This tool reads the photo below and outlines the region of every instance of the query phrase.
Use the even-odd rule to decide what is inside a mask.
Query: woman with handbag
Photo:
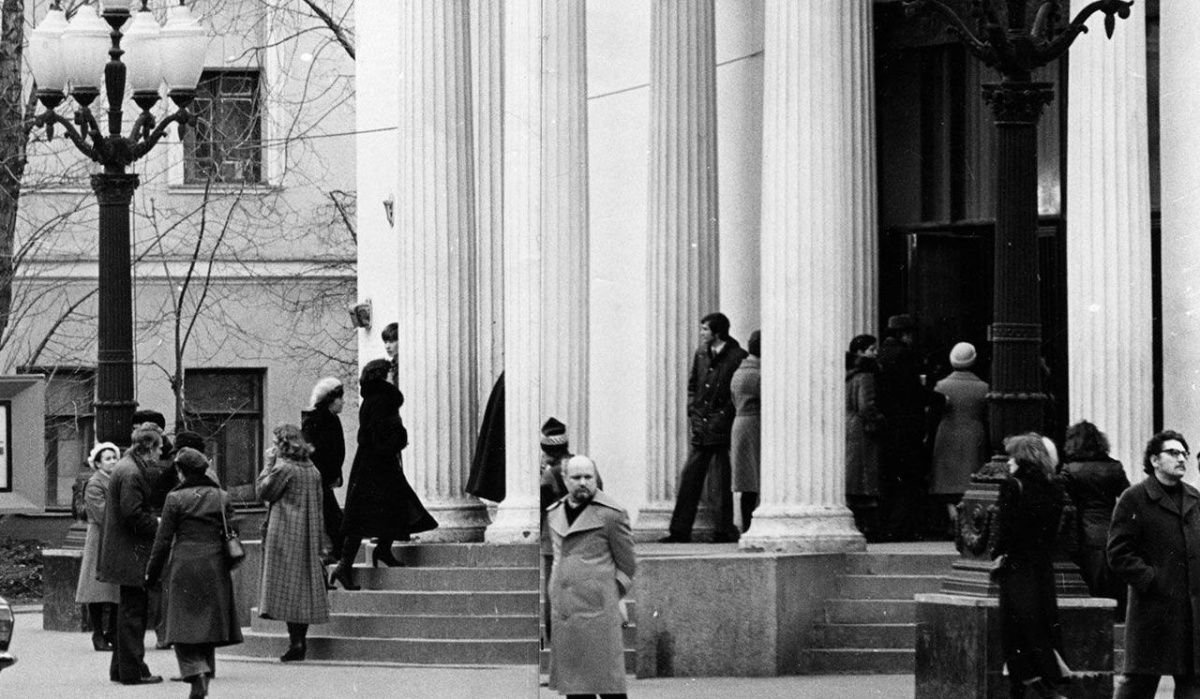
[[[206,475],[208,461],[199,451],[184,447],[175,454],[174,463],[181,476],[181,483],[167,495],[146,573],[147,585],[164,584],[170,603],[167,607],[166,641],[173,644],[182,677],[191,683],[190,697],[207,697],[208,680],[215,672],[215,647],[236,644],[243,640],[237,615],[230,571],[235,562],[230,560],[227,542],[229,536],[228,519],[232,514],[231,497]]]
[[[292,424],[281,424],[273,430],[274,444],[268,452],[267,466],[257,478],[256,491],[259,499],[270,504],[263,543],[263,562],[258,608],[260,617],[286,621],[290,646],[280,659],[283,663],[305,660],[307,631],[310,624],[327,623],[329,610],[320,551],[324,527],[322,509],[322,476],[309,458],[312,448],[304,439],[300,428]]]
[[[353,564],[364,537],[378,537],[377,544],[372,554],[372,565],[402,566],[392,553],[391,544],[412,534],[433,529],[438,525],[422,504],[405,477],[402,469],[401,452],[407,445],[407,434],[399,414],[404,398],[400,391],[386,379],[391,363],[377,358],[364,365],[360,379],[361,402],[357,438],[357,447],[348,482],[344,514],[342,556],[330,579],[330,584],[339,583],[347,590],[356,590],[352,575]]]
[[[998,560],[992,572],[999,586],[999,609],[1001,620],[1001,635],[1012,697],[1025,697],[1028,690],[1038,697],[1062,697],[1053,687],[1070,676],[1060,654],[1061,630],[1058,623],[1053,563],[1056,540],[1062,514],[1064,495],[1062,487],[1051,478],[1058,461],[1052,442],[1035,432],[1007,437],[1004,443],[1011,475],[1001,483],[997,508],[993,556]]]

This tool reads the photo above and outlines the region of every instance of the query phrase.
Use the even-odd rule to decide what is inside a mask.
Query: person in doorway
[[[845,490],[847,505],[854,515],[856,525],[868,541],[876,541],[879,535],[880,469],[881,434],[884,426],[884,420],[876,401],[876,381],[878,370],[876,359],[878,347],[876,336],[863,334],[854,337],[850,342],[846,356],[846,457]]]
[[[387,325],[381,332],[381,338],[384,344],[385,350],[389,364],[386,380],[390,382],[393,386],[398,386],[398,323],[392,322]]]
[[[111,473],[118,461],[120,456],[118,447],[109,441],[94,446],[88,458],[92,471],[84,490],[84,498],[87,527],[75,599],[76,603],[87,605],[87,612],[92,628],[92,640],[94,651],[112,651],[115,634],[119,588],[116,584],[100,582],[96,578],[98,561]]]
[[[342,510],[333,491],[343,485],[343,465],[345,457],[345,443],[342,425],[339,417],[344,405],[344,388],[341,381],[333,377],[324,377],[317,382],[310,395],[310,408],[301,412],[301,426],[304,438],[312,448],[311,460],[320,474],[322,498],[322,518],[325,532],[330,542],[329,552],[322,557],[322,563],[331,564],[340,559],[343,540],[341,533],[342,523]]]
[[[761,439],[760,404],[760,376],[761,332],[754,329],[748,340],[748,355],[735,371],[731,380],[731,391],[735,412],[731,435],[732,489],[739,496],[734,499],[734,506],[740,510],[739,526],[743,533],[750,528],[753,512],[758,505],[759,497]]]
[[[551,649],[550,687],[569,697],[625,697],[626,681],[620,600],[629,592],[636,567],[633,542],[628,516],[624,509],[598,487],[598,471],[591,458],[580,455],[568,460],[564,473],[568,494],[549,508],[547,521],[552,537],[555,563],[550,583],[550,592],[555,628]]]
[[[694,354],[688,381],[688,413],[690,433],[690,448],[680,476],[677,497],[667,536],[661,539],[661,543],[684,543],[692,541],[692,530],[707,476],[711,472],[718,480],[719,501],[713,541],[717,543],[738,541],[739,533],[733,522],[730,452],[732,425],[735,412],[730,386],[733,375],[747,354],[733,337],[729,336],[730,321],[723,313],[712,313],[701,318],[699,328],[700,346]]]
[[[941,414],[933,444],[930,494],[945,506],[948,521],[953,528],[957,521],[957,506],[970,482],[970,477],[988,461],[987,402],[988,384],[971,371],[976,361],[976,348],[968,342],[958,342],[948,355],[953,372],[936,383],[935,392],[941,399]]]
[[[879,408],[886,421],[881,459],[881,489],[884,501],[885,519],[883,536],[886,540],[909,541],[919,538],[926,514],[926,479],[928,475],[928,461],[925,446],[927,393],[922,380],[922,359],[914,347],[917,324],[910,314],[890,316],[887,325],[887,336],[882,342],[878,356],[880,368],[877,384]]]
[[[148,618],[148,604],[146,570],[158,523],[151,506],[152,484],[148,474],[160,455],[162,444],[162,429],[154,423],[143,423],[134,429],[131,436],[132,445],[117,463],[111,475],[97,570],[97,580],[119,586],[116,635],[109,671],[110,680],[130,685],[159,683],[163,677],[151,674],[144,660],[144,639]]]
[[[324,527],[322,509],[323,476],[309,459],[312,447],[306,442],[299,427],[284,423],[273,430],[274,443],[267,455],[267,465],[257,479],[256,492],[260,500],[270,503],[263,545],[262,573],[258,608],[260,617],[287,622],[289,646],[280,662],[302,661],[306,658],[308,625],[326,623],[330,617],[320,552]]]
[[[1200,565],[1200,491],[1182,480],[1186,474],[1190,447],[1182,434],[1169,430],[1153,435],[1146,447],[1142,466],[1148,476],[1125,491],[1118,500],[1113,513],[1107,547],[1109,566],[1130,587],[1125,629],[1125,673],[1116,693],[1117,699],[1148,699],[1155,696],[1161,675],[1173,675],[1176,699],[1200,697]]]

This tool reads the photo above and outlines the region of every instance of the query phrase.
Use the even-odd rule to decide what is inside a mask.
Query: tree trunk
[[[27,131],[26,126],[26,105],[22,98],[22,48],[24,40],[25,0],[2,0],[0,11],[2,18],[2,32],[0,36],[0,337],[7,330],[12,304],[12,290],[14,274],[13,251],[21,184],[26,164]]]

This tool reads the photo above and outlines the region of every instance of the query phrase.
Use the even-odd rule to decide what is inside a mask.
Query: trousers
[[[706,479],[711,469],[718,481],[720,500],[714,534],[737,539],[738,531],[733,522],[733,501],[729,445],[702,445],[692,444],[681,474],[676,501],[668,531],[674,536],[685,540],[690,538]]]
[[[117,607],[116,635],[109,669],[110,681],[132,682],[150,673],[144,661],[144,640],[147,624],[148,595],[145,588],[121,585],[119,589],[119,601]]]

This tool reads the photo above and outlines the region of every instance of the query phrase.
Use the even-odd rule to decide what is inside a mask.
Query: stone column
[[[691,358],[698,343],[698,321],[706,313],[719,310],[715,56],[715,29],[713,0],[654,0],[651,21],[651,114],[647,280],[649,317],[648,324],[646,501],[637,518],[635,535],[644,540],[666,533],[677,490],[677,477],[688,452],[687,381]]]
[[[503,3],[487,0],[470,0],[469,12],[471,57],[473,149],[477,260],[475,286],[478,308],[477,337],[479,406],[485,405],[495,381],[504,368],[503,238],[503,172]]]
[[[738,544],[743,549],[779,551],[839,551],[864,549],[865,543],[844,503],[844,345],[849,307],[846,296],[850,242],[845,232],[853,227],[852,192],[863,187],[862,172],[851,163],[862,133],[854,128],[854,112],[862,110],[857,85],[872,68],[861,45],[871,41],[871,0],[813,0],[803,3],[769,0],[766,7],[762,260],[763,347],[761,501],[750,528]]]
[[[1162,286],[1162,372],[1165,379],[1163,387],[1163,427],[1180,430],[1194,440],[1195,427],[1200,421],[1200,237],[1196,234],[1200,229],[1200,132],[1191,121],[1200,110],[1200,94],[1190,87],[1194,84],[1193,68],[1200,59],[1200,16],[1188,0],[1162,0],[1160,7],[1160,118],[1162,259],[1165,273],[1160,275]],[[1195,483],[1194,475],[1187,480]]]
[[[542,352],[544,365],[541,392],[542,419],[553,415],[566,424],[574,453],[588,453],[588,391],[589,305],[587,136],[585,0],[542,0],[542,137],[541,141],[542,271]]]
[[[488,522],[485,506],[464,493],[477,423],[478,369],[476,343],[477,308],[472,290],[476,279],[475,211],[471,115],[467,0],[412,0],[400,4],[399,59],[396,68],[398,86],[398,161],[395,224],[399,245],[400,319],[399,384],[407,399],[401,412],[409,428],[410,444],[404,453],[406,474],[441,526],[421,536],[424,540],[479,541]]]
[[[879,241],[874,96],[874,44],[871,27],[871,11],[869,7],[855,7],[854,12],[866,14],[866,24],[862,25],[856,14],[851,38],[842,45],[842,57],[856,68],[847,89],[851,105],[858,104],[858,108],[851,107],[847,114],[847,158],[849,188],[846,193],[849,218],[847,232],[849,251],[848,266],[847,315],[850,325],[844,337],[845,345],[855,335],[863,333],[878,334],[879,323],[878,292],[879,266]]]
[[[1089,22],[1095,38],[1076,42],[1071,49],[1067,129],[1067,268],[1069,420],[1090,420],[1109,436],[1113,457],[1121,460],[1133,481],[1141,480],[1141,449],[1153,430],[1152,380],[1151,235],[1148,162],[1145,19],[1144,5],[1135,4],[1128,19],[1109,41],[1100,40],[1103,18],[1097,15]],[[1164,256],[1164,260],[1177,260],[1186,265],[1191,258]],[[1187,279],[1175,269],[1166,278]]]

